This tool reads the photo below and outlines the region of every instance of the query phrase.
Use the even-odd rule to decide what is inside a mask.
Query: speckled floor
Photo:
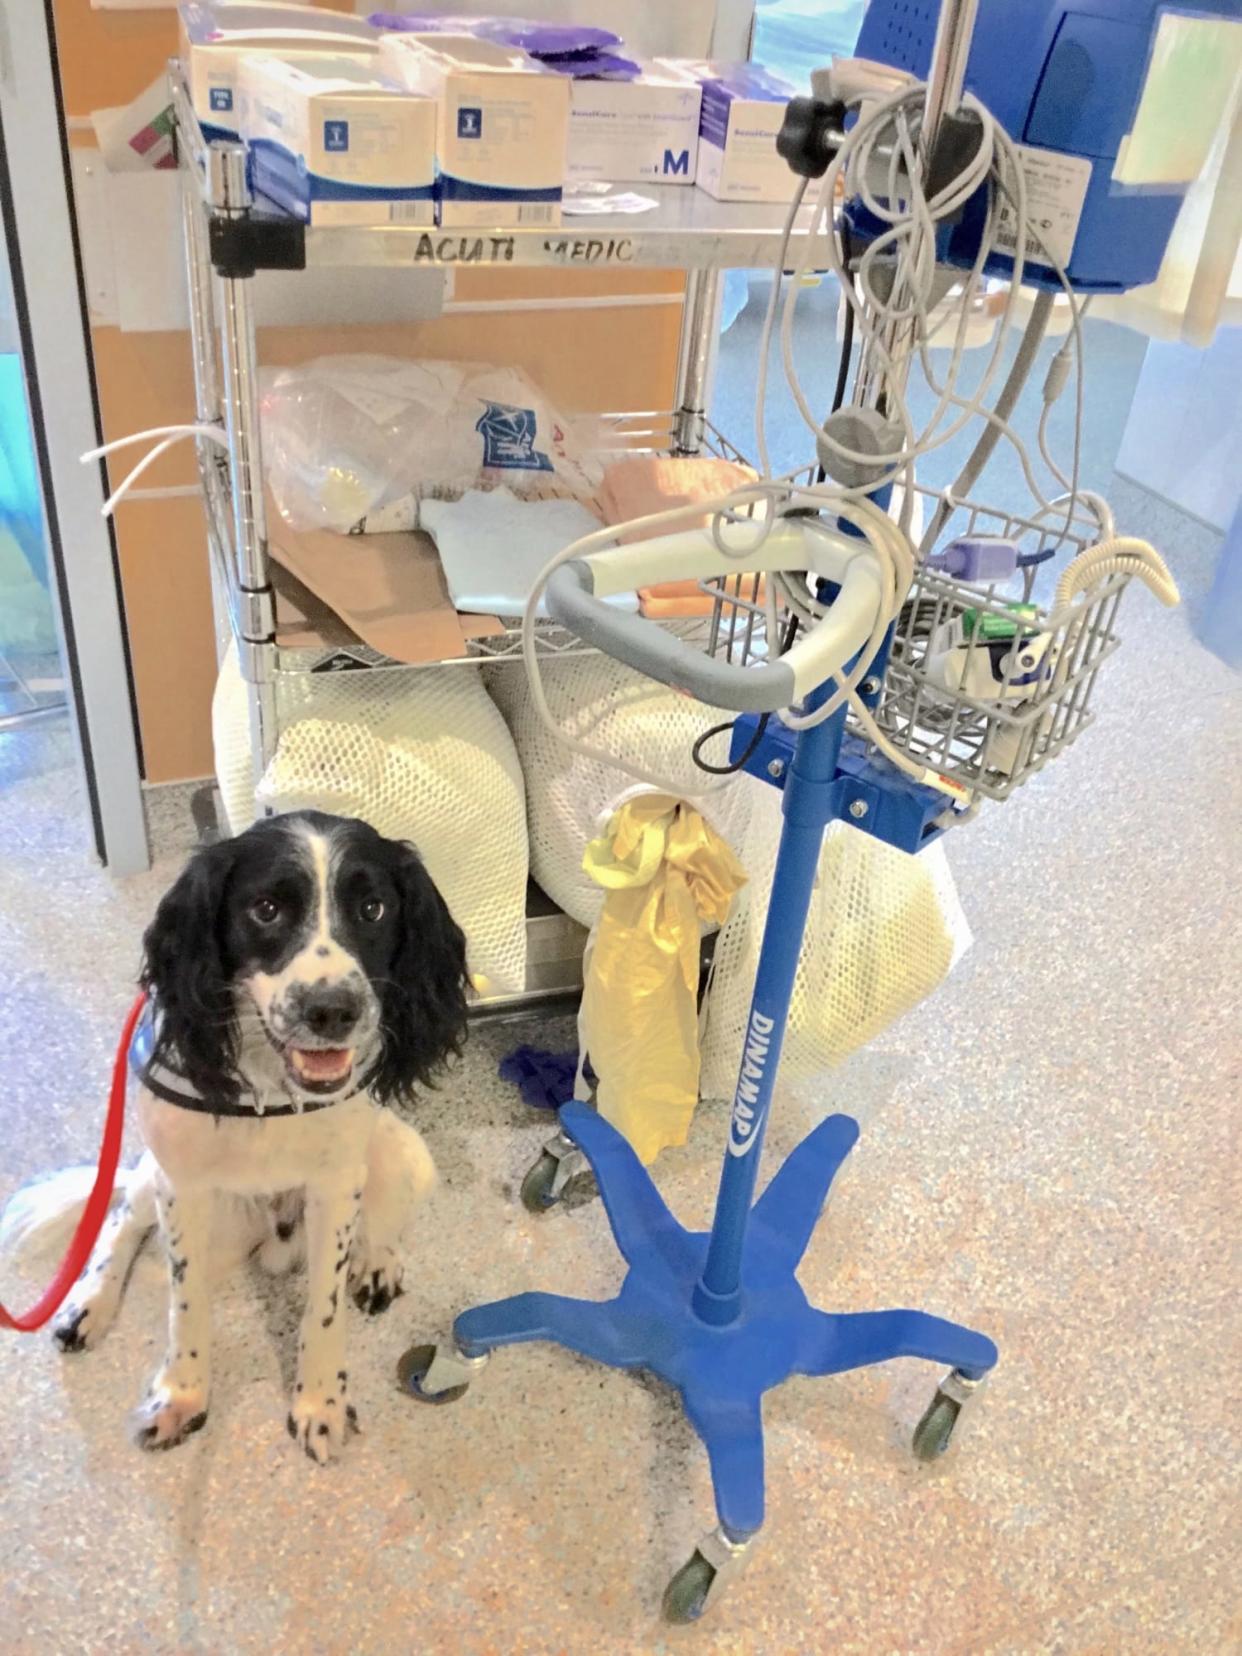
[[[767,1400],[769,1526],[750,1564],[707,1623],[671,1631],[657,1619],[661,1587],[709,1523],[704,1458],[662,1389],[539,1347],[503,1352],[463,1402],[437,1411],[406,1403],[393,1390],[393,1364],[407,1342],[443,1331],[462,1304],[536,1284],[602,1297],[620,1277],[598,1202],[534,1219],[515,1200],[515,1186],[548,1129],[494,1075],[513,1030],[480,1030],[457,1077],[418,1111],[444,1179],[418,1230],[408,1296],[374,1324],[354,1317],[351,1372],[365,1432],[335,1467],[317,1471],[288,1443],[280,1382],[298,1304],[288,1289],[243,1274],[217,1295],[217,1388],[207,1429],[174,1454],[145,1457],[127,1443],[123,1421],[157,1359],[164,1299],[159,1273],[140,1265],[117,1327],[98,1353],[61,1360],[43,1338],[0,1341],[0,1392],[7,1400],[0,1480],[0,1644],[6,1652],[596,1652],[695,1649],[735,1652],[1219,1652],[1242,1649],[1238,1604],[1238,1160],[1242,682],[1196,644],[1189,625],[1206,585],[1215,539],[1133,488],[1116,485],[1119,519],[1169,549],[1189,605],[1170,617],[1140,592],[1126,599],[1126,645],[1099,689],[1100,722],[1063,762],[962,833],[950,851],[977,944],[942,992],[810,1096],[782,1096],[770,1131],[771,1163],[828,1107],[853,1109],[865,1126],[802,1270],[811,1296],[841,1310],[907,1303],[975,1322],[999,1340],[1002,1365],[944,1464],[919,1467],[908,1444],[934,1375],[912,1361],[783,1390]],[[129,995],[141,927],[180,855],[173,847],[152,875],[117,883],[86,866],[64,734],[0,738],[0,1044],[5,1055],[0,1200],[26,1177],[94,1153],[110,1046]],[[724,1119],[719,1106],[701,1110],[691,1145],[662,1162],[659,1181],[685,1221],[706,1222]],[[161,801],[165,843],[184,836],[182,800]],[[521,1032],[551,1044],[569,1038],[561,1024]],[[2,1297],[26,1300],[33,1285],[7,1278]]]

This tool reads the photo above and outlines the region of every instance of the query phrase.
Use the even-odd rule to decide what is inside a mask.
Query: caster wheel
[[[665,1591],[662,1606],[665,1619],[674,1624],[687,1624],[698,1620],[704,1614],[718,1571],[697,1548],[689,1559],[672,1577]]]
[[[400,1389],[407,1395],[421,1402],[438,1405],[453,1402],[464,1396],[468,1389],[468,1381],[432,1394],[424,1390],[421,1383],[430,1369],[436,1353],[435,1345],[428,1344],[411,1347],[401,1357],[397,1366],[397,1378]]]
[[[559,1201],[559,1195],[553,1195],[553,1187],[560,1165],[558,1159],[549,1152],[544,1151],[526,1174],[520,1188],[521,1201],[528,1210],[534,1213],[545,1212]]]
[[[924,1462],[931,1462],[942,1456],[949,1446],[961,1408],[960,1402],[938,1391],[913,1433],[913,1447],[915,1455]]]

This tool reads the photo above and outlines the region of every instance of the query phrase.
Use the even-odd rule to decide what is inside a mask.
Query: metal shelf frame
[[[253,276],[257,269],[372,265],[447,268],[462,264],[508,268],[661,268],[685,270],[687,279],[672,410],[603,416],[604,448],[694,455],[709,451],[740,460],[740,452],[708,424],[706,407],[719,322],[721,271],[772,264],[779,246],[785,208],[717,203],[693,186],[652,187],[659,205],[645,215],[599,215],[555,229],[445,231],[405,227],[311,229],[272,211],[249,193],[244,145],[238,142],[206,142],[192,108],[177,61],[168,66],[175,117],[197,422],[222,426],[228,449],[200,437],[196,446],[217,604],[235,642],[248,700],[251,749],[256,785],[275,754],[280,734],[277,688],[281,674],[329,671],[342,650],[359,666],[375,670],[419,671],[361,645],[285,648],[277,642],[263,487]],[[453,666],[521,659],[518,631],[512,627],[496,637],[474,640]],[[539,628],[538,648],[549,656],[583,653],[588,646],[550,623]],[[669,624],[686,636],[708,635],[707,618]],[[506,1003],[515,1011],[551,992],[532,985],[530,996]],[[807,244],[809,212],[793,233],[794,251]]]
[[[643,213],[568,215],[560,227],[530,226],[491,230],[484,227],[447,228],[394,225],[359,227],[314,227],[301,225],[259,200],[250,205],[281,223],[282,259],[294,261],[291,267],[360,267],[454,268],[459,267],[606,269],[611,268],[679,269],[706,272],[771,265],[779,249],[786,205],[718,202],[693,185],[643,184],[642,193],[656,200],[656,208]],[[175,60],[170,69],[181,165],[208,182],[212,176],[212,155],[244,146],[206,143]],[[799,256],[811,237],[812,208],[806,205],[791,234],[791,251]],[[205,194],[209,205],[222,207],[209,186]]]

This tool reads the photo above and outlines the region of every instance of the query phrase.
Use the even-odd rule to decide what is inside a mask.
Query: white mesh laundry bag
[[[780,1071],[783,1081],[805,1081],[827,1070],[875,1037],[934,990],[971,942],[971,935],[941,843],[935,842],[913,857],[844,822],[833,821],[826,832],[796,977]],[[740,857],[749,877],[716,944],[714,972],[705,1008],[700,1092],[706,1097],[732,1096],[770,896],[782,819],[780,791],[748,776],[742,784],[754,798]]]
[[[557,726],[599,748],[635,762],[684,786],[684,797],[695,804],[739,855],[752,797],[733,777],[719,787],[693,763],[690,750],[697,736],[726,717],[717,710],[667,688],[623,664],[603,655],[580,655],[541,662],[544,691]],[[583,850],[599,831],[600,817],[634,786],[634,779],[624,772],[574,752],[545,727],[534,708],[525,671],[517,664],[488,668],[486,681],[511,730],[526,780],[531,874],[551,899],[588,929],[597,918],[605,893],[582,872]]]
[[[308,807],[364,820],[386,836],[415,844],[467,939],[469,968],[494,992],[520,992],[525,986],[525,904],[528,861],[523,778],[512,738],[473,668],[446,667],[406,672],[354,672],[332,675],[284,675],[278,680],[280,741],[258,791],[263,803],[279,811]],[[231,831],[240,832],[255,816],[246,698],[234,647],[230,646],[221,666],[212,710],[217,778]]]

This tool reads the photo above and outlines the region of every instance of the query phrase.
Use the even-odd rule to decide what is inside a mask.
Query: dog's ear
[[[233,986],[223,958],[223,896],[235,859],[235,841],[227,840],[198,850],[162,901],[145,935],[141,985],[154,998],[159,1014],[155,1061],[172,1062],[201,1095],[234,1103],[238,1094],[238,1036]]]
[[[465,937],[413,847],[403,845],[394,875],[400,898],[400,931],[381,997],[382,1049],[379,1065],[368,1085],[380,1101],[407,1100],[416,1084],[430,1086],[448,1059],[458,1053],[465,1039],[467,1016],[467,973]]]

